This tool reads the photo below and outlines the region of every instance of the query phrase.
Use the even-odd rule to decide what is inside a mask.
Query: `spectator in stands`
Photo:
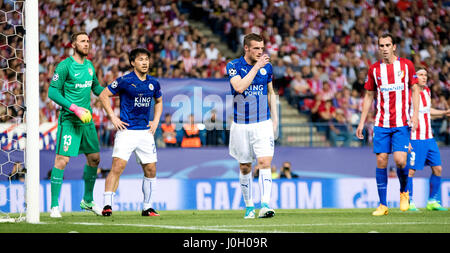
[[[57,122],[59,115],[59,110],[56,108],[59,108],[59,105],[58,105],[52,101],[50,101],[50,100],[46,102],[46,106],[43,108],[42,109],[41,114],[43,118],[42,119],[43,121],[41,122]]]
[[[318,110],[320,118],[319,119],[320,122],[328,122],[334,118],[335,116],[336,109],[333,105],[333,101],[330,99],[327,100],[319,106]]]
[[[93,29],[97,28],[99,24],[98,19],[94,16],[96,16],[96,12],[93,10],[89,12],[89,18],[84,21],[85,29],[85,30],[89,35]]]
[[[183,130],[183,137],[181,145],[181,147],[186,148],[197,148],[202,146],[200,136],[200,131],[198,126],[199,125],[195,123],[195,119],[193,114],[192,113],[189,117],[189,123],[183,125],[182,132]]]
[[[306,80],[302,78],[302,73],[300,72],[295,72],[294,76],[295,76],[293,80],[291,80],[289,87],[287,90],[288,94],[287,98],[289,103],[295,107],[301,110],[304,104],[304,99],[307,98],[312,98],[314,97]]]
[[[353,83],[352,85],[352,89],[357,91],[361,95],[364,90],[365,76],[366,78],[367,74],[366,70],[362,70],[358,73],[357,78]]]
[[[272,165],[271,168],[271,173],[272,179],[276,179],[280,178],[280,174],[277,172],[277,168],[276,165]]]
[[[17,180],[21,182],[24,182],[25,180],[25,175],[27,171],[26,168],[24,168],[22,163],[18,162],[14,162],[14,164],[10,175],[10,179],[13,180]]]
[[[321,95],[323,101],[330,100],[332,100],[335,96],[336,91],[333,90],[330,85],[329,81],[325,81],[327,80],[323,81],[322,90],[320,91]]]
[[[106,114],[103,108],[99,99],[96,99],[92,108],[92,119],[94,122],[98,137],[101,142],[102,145],[106,145],[108,144],[105,138],[105,127],[103,127],[106,118]]]
[[[331,146],[335,147],[337,146],[337,142],[339,139],[343,139],[343,145],[341,146],[348,147],[349,147],[353,138],[353,131],[352,127],[350,123],[347,119],[342,109],[337,109],[335,115],[329,122],[329,139]]]
[[[215,43],[213,42],[211,42],[207,48],[205,50],[206,55],[207,59],[211,61],[212,60],[218,60],[219,55],[219,51],[216,47]]]
[[[223,129],[223,122],[219,121],[217,118],[217,112],[214,110],[211,111],[211,116],[207,119],[205,123],[206,133],[206,145],[209,146],[216,146],[224,143],[223,136],[223,132],[222,127]]]
[[[177,147],[178,145],[176,137],[176,126],[171,120],[171,115],[168,113],[166,113],[165,116],[165,121],[161,125],[163,140],[167,148],[168,147]]]
[[[41,0],[39,4],[39,19],[40,56],[40,86],[48,84],[53,74],[55,64],[69,55],[67,39],[73,32],[91,29],[92,53],[89,57],[98,71],[98,79],[110,84],[112,67],[117,65],[120,72],[125,72],[119,65],[122,52],[127,52],[136,43],[144,43],[152,53],[152,75],[169,78],[176,77],[214,78],[219,76],[220,68],[205,69],[211,57],[205,53],[209,39],[191,25],[185,17],[203,21],[237,54],[242,48],[242,35],[255,30],[266,38],[266,45],[272,59],[281,59],[272,61],[274,69],[274,85],[279,89],[279,94],[283,95],[283,89],[293,77],[291,63],[281,61],[286,53],[304,69],[310,69],[311,77],[302,72],[314,95],[322,89],[322,82],[330,79],[329,75],[340,68],[348,83],[361,95],[367,66],[376,61],[378,30],[387,30],[403,38],[398,46],[400,56],[425,63],[437,74],[437,79],[430,77],[430,83],[437,84],[445,98],[449,101],[450,77],[449,65],[450,55],[447,22],[448,6],[442,1],[347,1],[343,7],[332,1],[252,1],[246,2],[205,0],[201,1],[127,1],[111,0],[99,3],[93,0],[73,1],[59,1]],[[11,47],[2,46],[0,61],[0,71],[5,76],[15,75],[20,71],[23,60],[19,50],[15,50],[19,60],[5,60],[16,57]],[[19,14],[13,12],[0,26],[4,33],[14,34],[22,22]],[[183,48],[189,48],[190,55],[198,62],[190,71],[177,59]],[[20,49],[23,40],[9,35],[7,44]],[[175,60],[166,61],[166,52],[161,52],[167,45],[176,43],[169,55],[176,55]],[[6,11],[14,10],[14,6],[8,1],[1,7]],[[397,22],[390,28],[388,24],[395,15]],[[0,45],[7,45],[1,37]],[[309,101],[309,108],[313,108],[313,101]],[[123,34],[130,35],[125,40]]]
[[[281,170],[280,177],[278,178],[283,178],[287,179],[298,178],[298,175],[291,171],[291,163],[287,161],[285,163],[284,161]]]

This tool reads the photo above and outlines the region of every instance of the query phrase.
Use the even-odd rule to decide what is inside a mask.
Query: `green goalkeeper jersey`
[[[75,124],[83,124],[75,114],[68,109],[73,104],[88,109],[92,114],[91,101],[91,90],[97,96],[102,92],[103,88],[100,84],[97,78],[94,67],[91,61],[87,59],[84,60],[83,64],[76,62],[72,56],[71,56],[59,63],[55,70],[50,86],[49,93],[49,97],[59,105],[61,106],[59,118],[60,125],[66,121],[70,121]]]

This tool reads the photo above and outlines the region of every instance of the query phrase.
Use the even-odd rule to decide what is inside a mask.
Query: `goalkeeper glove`
[[[92,117],[90,111],[82,107],[80,107],[74,104],[72,104],[69,109],[71,111],[84,123],[88,123],[91,121]]]

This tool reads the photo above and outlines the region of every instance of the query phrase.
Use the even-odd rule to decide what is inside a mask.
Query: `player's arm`
[[[162,96],[155,98],[154,111],[154,116],[153,121],[149,122],[150,130],[150,132],[154,135],[159,124],[163,109],[163,103]]]
[[[362,111],[360,121],[356,130],[356,135],[359,139],[363,139],[364,138],[363,131],[365,122],[370,109],[371,109],[374,99],[374,97],[375,91],[370,90],[366,90],[363,100]]]
[[[417,128],[419,120],[419,116],[420,98],[420,87],[418,84],[414,84],[412,87],[412,91],[411,96],[413,108],[413,114],[411,120],[411,131],[415,131]]]
[[[234,90],[239,93],[243,93],[250,85],[254,79],[260,68],[264,67],[265,65],[269,63],[269,59],[268,55],[264,54],[256,63],[244,78],[238,75],[235,76],[230,79],[230,82]]]
[[[69,109],[72,104],[72,103],[65,98],[62,94],[62,91],[68,74],[68,70],[64,64],[60,63],[55,70],[54,74],[53,75],[52,80],[49,86],[48,95],[49,98],[54,101],[54,102],[67,110],[69,110]]]
[[[48,93],[48,97],[55,102],[55,103],[68,110],[72,104],[70,101],[69,101],[63,96],[61,91],[55,87],[54,87],[50,85],[49,88]]]
[[[103,89],[99,96],[99,99],[108,116],[110,119],[116,130],[125,130],[126,128],[129,124],[121,121],[115,114],[112,108],[110,100],[110,97],[114,95],[109,89]]]
[[[433,108],[430,108],[430,114],[432,117],[433,118],[441,118],[446,116],[450,116],[450,109],[446,110],[441,110]]]
[[[271,117],[273,124],[274,135],[274,139],[277,139],[278,137],[278,117],[277,96],[273,87],[273,82],[269,82],[268,85],[268,100]]]
[[[93,79],[93,85],[91,87],[93,93],[97,96],[99,96],[103,90],[104,89],[99,82],[96,74],[94,70]]]
[[[413,114],[411,118],[410,127],[411,125],[411,131],[415,131],[417,128],[419,120],[420,98],[420,94],[422,87],[418,84],[418,80],[416,72],[413,63],[407,59],[407,63],[409,76],[408,81],[409,79],[409,87],[410,85],[412,91],[411,94],[412,103],[413,109]]]

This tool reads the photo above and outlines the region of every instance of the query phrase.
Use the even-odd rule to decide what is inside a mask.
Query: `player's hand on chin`
[[[263,54],[257,62],[256,64],[258,69],[262,68],[271,61],[270,60],[270,59],[268,55],[267,54]]]

